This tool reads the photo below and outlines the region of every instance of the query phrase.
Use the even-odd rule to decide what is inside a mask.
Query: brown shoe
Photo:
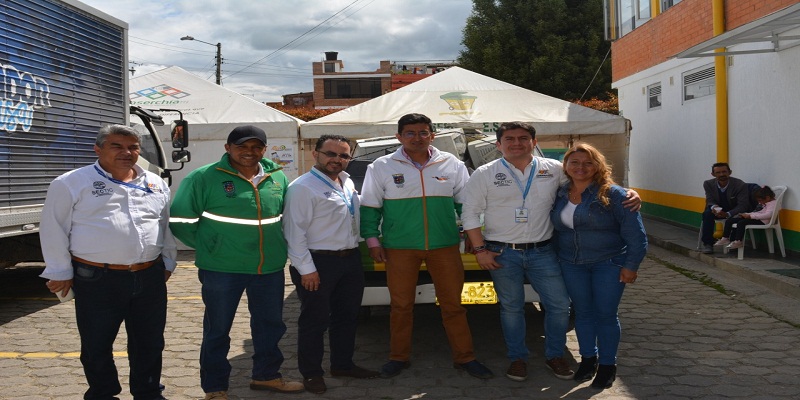
[[[573,379],[575,373],[570,367],[568,362],[563,358],[559,357],[555,357],[550,359],[546,361],[546,365],[553,371],[555,376],[560,379],[568,380]]]
[[[316,394],[320,394],[325,393],[327,389],[326,385],[322,376],[317,376],[304,379],[302,384],[308,392]]]
[[[214,399],[219,400],[226,400],[228,399],[227,392],[225,391],[216,391],[218,392],[214,392],[206,393],[204,400],[210,400]]]
[[[514,360],[510,365],[505,375],[510,379],[516,381],[522,381],[526,380],[528,376],[527,369],[527,365],[525,361],[521,360]]]
[[[301,382],[288,381],[283,378],[278,378],[266,381],[262,381],[252,380],[250,384],[250,390],[266,390],[284,393],[295,393],[304,391],[304,386]]]
[[[346,370],[337,370],[331,369],[330,372],[332,376],[337,377],[350,377],[360,379],[372,379],[380,376],[380,372],[376,371],[368,370],[358,366],[354,366],[353,368]]]

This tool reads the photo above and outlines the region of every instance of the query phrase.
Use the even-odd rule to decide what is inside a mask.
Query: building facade
[[[644,201],[643,212],[678,223],[698,227],[704,203],[702,181],[711,178],[711,165],[715,162],[729,162],[735,178],[764,185],[788,187],[780,217],[786,249],[800,252],[800,182],[796,150],[800,147],[800,111],[800,0],[604,0],[607,38],[612,40],[612,86],[618,90],[620,113],[632,121],[629,161],[629,184],[638,190]]]

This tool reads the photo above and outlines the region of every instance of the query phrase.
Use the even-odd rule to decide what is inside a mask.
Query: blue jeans
[[[503,268],[490,271],[501,306],[501,324],[507,349],[507,355],[510,360],[526,360],[529,355],[529,351],[525,343],[526,335],[526,325],[524,309],[524,281],[526,277],[538,294],[545,309],[544,327],[545,335],[545,357],[549,359],[563,356],[566,343],[566,334],[568,329],[570,300],[563,280],[560,266],[552,244],[524,251],[511,249],[486,243],[489,251],[500,253],[495,259]]]
[[[167,294],[163,261],[158,262],[149,268],[135,272],[112,270],[88,265],[72,260],[74,270],[73,287],[75,294],[76,320],[81,342],[81,353],[80,358],[89,387],[83,399],[115,399],[121,388],[112,352],[113,344],[123,321],[127,332],[128,362],[130,366],[130,391],[135,400],[160,398],[160,381],[167,309]]]
[[[625,255],[607,260],[589,264],[573,264],[561,260],[563,276],[572,301],[575,312],[575,326],[581,357],[588,357],[598,356],[599,364],[606,365],[616,365],[616,357],[621,335],[621,329],[618,317],[618,310],[625,284],[620,281],[620,269],[625,259]]]
[[[206,392],[228,391],[231,366],[227,358],[230,347],[230,331],[242,294],[247,293],[250,316],[250,325],[254,352],[253,357],[252,380],[269,380],[282,377],[279,370],[284,358],[278,344],[286,330],[282,315],[284,296],[284,274],[283,270],[273,273],[260,275],[217,272],[199,269],[198,277],[202,285],[202,298],[205,305],[200,361],[201,388]]]

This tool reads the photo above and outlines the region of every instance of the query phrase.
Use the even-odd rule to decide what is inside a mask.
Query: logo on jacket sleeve
[[[234,185],[233,181],[224,181],[222,183],[224,191],[227,197],[235,197],[236,195],[235,185]]]
[[[403,186],[405,182],[404,174],[394,174],[392,175],[393,181],[398,188],[404,187]]]

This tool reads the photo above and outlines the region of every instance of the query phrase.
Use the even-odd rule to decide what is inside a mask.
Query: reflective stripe
[[[193,223],[197,223],[199,220],[199,218],[189,219],[190,218],[185,218],[171,217],[169,220],[170,223],[189,223],[189,224]]]
[[[282,215],[270,218],[260,220],[254,220],[226,217],[213,214],[207,212],[203,212],[202,216],[216,221],[235,224],[246,225],[250,225],[254,226],[278,223],[281,221]]]

